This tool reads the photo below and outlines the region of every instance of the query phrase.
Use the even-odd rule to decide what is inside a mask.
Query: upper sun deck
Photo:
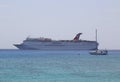
[[[82,33],[78,33],[74,38],[73,40],[53,40],[50,38],[46,38],[42,37],[38,38],[33,38],[27,37],[26,40],[22,41],[25,42],[97,42],[95,41],[83,40],[79,39],[79,38]]]
[[[43,38],[39,37],[41,38],[25,38],[27,39],[23,41],[26,42],[97,42],[95,41],[83,40],[53,40],[49,38],[45,38],[41,37]]]
[[[26,42],[24,41],[36,42],[41,41],[44,42],[55,41],[57,40],[53,40],[50,38],[46,38],[42,37],[38,38],[33,38],[27,37],[26,40],[23,41]],[[79,38],[82,33],[78,33],[74,38],[73,40],[58,40],[56,41],[65,42],[78,41],[82,41],[80,40],[79,39]]]

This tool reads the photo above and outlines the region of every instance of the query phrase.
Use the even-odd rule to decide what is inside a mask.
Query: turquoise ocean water
[[[25,50],[0,50],[0,82],[120,82],[120,51],[111,50],[108,55],[100,55],[98,56],[89,54],[88,51],[40,51],[36,50],[32,51],[28,50],[24,51]]]

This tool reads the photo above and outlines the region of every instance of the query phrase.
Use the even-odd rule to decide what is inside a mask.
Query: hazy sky
[[[120,0],[0,0],[0,48],[12,48],[16,49],[13,45],[13,44],[20,43],[28,36],[33,37],[38,37],[43,36],[41,37],[46,37],[58,40],[59,39],[73,39],[73,38],[78,32],[82,32],[83,34],[81,37],[81,39],[91,40],[95,40],[95,29],[98,29],[98,41],[100,45],[99,48],[108,49],[120,49]]]

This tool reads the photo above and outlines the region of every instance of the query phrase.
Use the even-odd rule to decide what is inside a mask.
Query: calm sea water
[[[33,51],[25,50],[27,51],[17,50],[0,50],[0,82],[120,82],[120,51],[109,51],[109,54],[107,55],[100,55],[98,56],[89,54],[88,51],[39,51],[35,50]]]

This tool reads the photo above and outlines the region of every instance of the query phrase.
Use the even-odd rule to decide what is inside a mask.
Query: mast
[[[95,34],[96,44],[97,42],[96,47],[97,51],[98,50],[98,46],[97,35],[97,30],[96,28]]]
[[[97,28],[95,34],[96,32],[95,36],[96,34],[95,38],[97,43]]]

